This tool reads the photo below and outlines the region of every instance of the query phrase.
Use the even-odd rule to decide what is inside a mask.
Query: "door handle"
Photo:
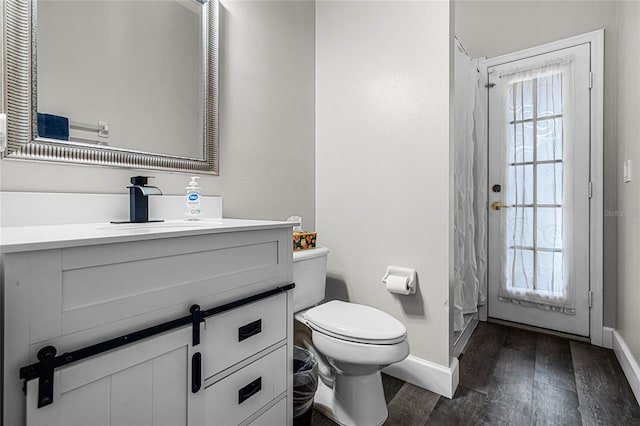
[[[496,210],[497,211],[502,209],[503,208],[509,208],[513,206],[511,206],[502,204],[500,201],[496,201],[491,204],[491,206],[492,210]]]

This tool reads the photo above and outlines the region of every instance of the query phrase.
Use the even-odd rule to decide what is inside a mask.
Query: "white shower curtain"
[[[488,104],[488,92],[485,87],[488,82],[485,75],[477,71],[477,77],[475,89],[474,124],[473,140],[475,141],[474,150],[474,188],[475,192],[474,207],[474,216],[476,221],[475,240],[478,286],[478,306],[486,305],[487,295],[487,260],[488,236],[487,232],[488,214],[488,136],[486,108]]]
[[[477,70],[478,61],[471,59],[456,38],[457,45],[455,61],[454,172],[455,187],[454,246],[454,331],[461,331],[464,326],[464,314],[477,312],[477,306],[484,303],[486,299],[486,158],[486,129],[483,120],[475,120],[473,116],[478,114],[482,104],[481,93],[478,89],[480,82],[480,74]]]

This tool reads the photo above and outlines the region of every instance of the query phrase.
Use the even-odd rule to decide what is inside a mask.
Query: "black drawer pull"
[[[201,388],[201,353],[197,351],[192,357],[192,393],[197,393]]]
[[[259,319],[250,323],[238,328],[238,341],[240,342],[248,338],[260,333],[262,330],[261,319]]]
[[[261,376],[255,380],[242,388],[238,392],[238,404],[242,404],[243,402],[251,397],[260,391],[262,387],[262,383]]]

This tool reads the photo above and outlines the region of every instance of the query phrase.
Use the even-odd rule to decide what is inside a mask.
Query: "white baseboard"
[[[616,330],[613,330],[613,349],[627,379],[638,402],[640,402],[640,367],[637,361],[620,335]]]
[[[409,355],[405,360],[387,367],[383,371],[388,374],[422,388],[447,397],[452,398],[458,385],[459,377],[458,359],[453,357],[451,363],[448,368],[411,355]]]
[[[614,329],[610,327],[603,327],[602,340],[602,346],[609,349],[613,349],[613,337]]]

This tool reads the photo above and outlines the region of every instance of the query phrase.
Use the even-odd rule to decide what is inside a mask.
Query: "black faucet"
[[[147,186],[149,177],[143,176],[135,176],[130,179],[132,185],[128,187],[130,192],[130,222],[135,223],[142,223],[149,222],[148,195],[162,195],[162,193],[158,187],[152,186]],[[155,220],[151,222],[159,222]]]

